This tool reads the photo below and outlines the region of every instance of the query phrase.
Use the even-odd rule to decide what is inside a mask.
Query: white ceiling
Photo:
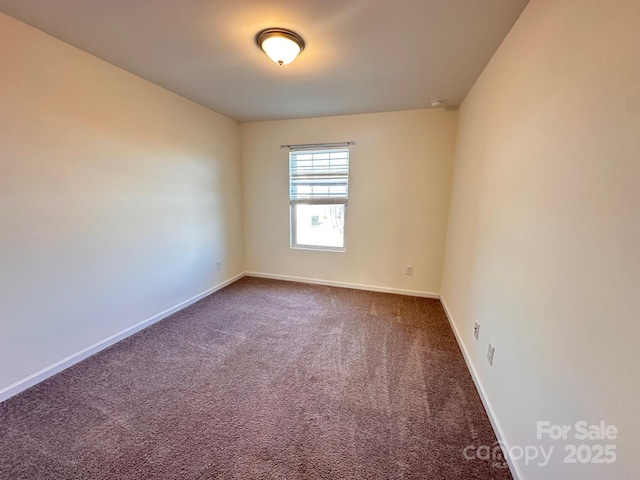
[[[450,108],[460,103],[525,6],[526,0],[0,0],[0,10],[64,41],[238,121],[250,121],[428,108],[430,100],[441,97]],[[293,64],[279,66],[269,60],[254,42],[256,32],[269,27],[289,28],[300,34],[306,42],[306,48]]]

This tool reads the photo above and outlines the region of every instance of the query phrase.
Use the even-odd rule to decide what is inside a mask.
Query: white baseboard
[[[459,331],[454,322],[444,298],[440,295],[440,300],[456,339],[464,358],[482,402],[484,406],[491,424],[498,440],[503,447],[503,453],[512,475],[515,480],[526,480],[517,463],[511,457],[508,452],[510,446],[506,438],[493,408],[475,368],[468,351],[463,341]]]
[[[246,276],[253,277],[304,283],[362,290],[411,296],[436,299],[440,298],[439,294],[435,293],[418,291],[406,290],[366,285],[309,278],[256,272],[246,272]]]
[[[103,340],[63,359],[39,371],[4,388],[0,389],[0,403],[75,364],[153,324],[213,293],[236,281],[245,276],[243,272],[172,307]]]

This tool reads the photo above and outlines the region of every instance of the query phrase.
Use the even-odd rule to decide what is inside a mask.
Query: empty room
[[[0,479],[375,480],[632,480],[640,473],[640,146],[640,0],[0,0]]]

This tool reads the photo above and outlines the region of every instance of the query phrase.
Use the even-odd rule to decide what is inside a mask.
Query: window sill
[[[320,247],[309,246],[297,245],[291,245],[289,249],[298,250],[321,251],[325,252],[340,253],[346,253],[346,248],[342,248]]]

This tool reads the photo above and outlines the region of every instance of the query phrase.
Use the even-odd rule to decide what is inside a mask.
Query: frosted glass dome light
[[[280,65],[290,64],[299,54],[303,50],[305,45],[303,39],[298,35],[292,31],[276,28],[271,28],[259,32],[256,37],[256,42],[272,61]]]

